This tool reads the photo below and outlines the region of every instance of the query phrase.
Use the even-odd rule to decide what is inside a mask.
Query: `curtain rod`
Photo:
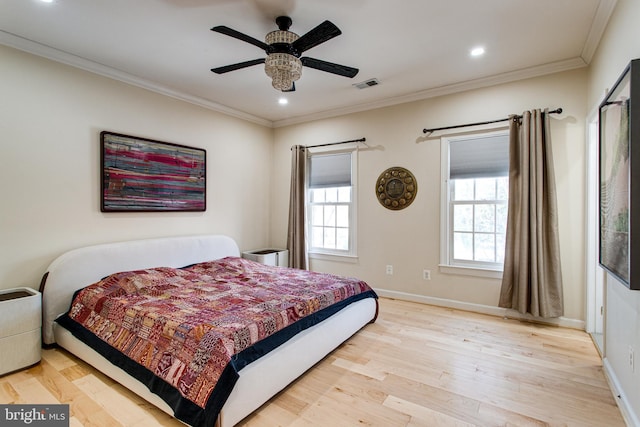
[[[510,116],[509,118],[500,119],[482,122],[473,123],[444,127],[428,129],[423,129],[423,133],[431,133],[435,131],[445,130],[466,127],[475,126],[496,123],[510,120]],[[563,109],[559,108],[548,112],[550,114],[558,114],[562,113]],[[515,116],[520,118],[523,116]]]
[[[367,138],[363,138],[338,142],[329,143],[314,145],[309,146],[305,146],[305,148],[312,148],[328,146],[358,142],[365,142]]]

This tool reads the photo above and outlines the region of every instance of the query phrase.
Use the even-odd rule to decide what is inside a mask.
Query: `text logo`
[[[69,427],[69,404],[35,405],[20,405],[0,405],[0,425],[4,427],[22,426],[41,427]]]

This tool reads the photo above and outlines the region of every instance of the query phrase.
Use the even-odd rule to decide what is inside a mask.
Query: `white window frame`
[[[309,259],[317,259],[333,261],[350,262],[357,263],[357,216],[358,184],[357,180],[358,172],[358,152],[357,147],[337,150],[335,149],[312,149],[315,151],[309,153],[309,157],[316,155],[329,155],[336,154],[351,153],[351,199],[349,213],[349,250],[328,249],[312,248],[310,244],[310,237],[307,242]],[[309,196],[310,189],[308,184],[309,182],[309,175],[307,175],[307,181],[305,199],[305,204],[307,213],[306,218],[306,228],[310,233],[311,227],[311,204]]]
[[[467,133],[462,136],[450,136],[446,135],[441,137],[441,190],[440,241],[440,272],[444,273],[502,279],[502,267],[496,265],[492,263],[472,262],[454,262],[452,252],[453,243],[452,216],[453,214],[450,201],[451,191],[449,180],[450,166],[450,143],[460,140],[464,140],[476,137],[508,136],[509,130],[502,128],[499,130],[478,131],[473,133]]]

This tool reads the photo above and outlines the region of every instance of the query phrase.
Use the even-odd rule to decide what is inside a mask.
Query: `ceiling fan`
[[[300,78],[303,66],[347,77],[352,78],[358,73],[359,69],[308,57],[301,57],[302,53],[341,34],[340,30],[334,24],[327,20],[301,36],[289,31],[292,21],[289,16],[281,16],[275,19],[279,30],[273,31],[267,34],[264,42],[225,26],[214,26],[211,30],[243,41],[254,45],[264,50],[267,54],[267,58],[261,58],[211,69],[214,73],[221,74],[259,64],[265,63],[265,72],[272,80],[273,87],[284,92],[295,90],[295,82]]]

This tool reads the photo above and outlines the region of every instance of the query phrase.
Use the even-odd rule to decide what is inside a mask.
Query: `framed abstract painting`
[[[600,126],[599,147],[600,265],[631,289],[640,290],[640,237],[640,160],[640,89],[640,60],[631,61],[599,107],[599,122]]]
[[[101,212],[206,211],[206,151],[203,149],[104,131],[101,134]]]

